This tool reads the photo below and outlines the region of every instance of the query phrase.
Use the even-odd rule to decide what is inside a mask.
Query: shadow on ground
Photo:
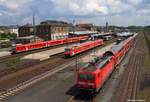
[[[87,101],[92,101],[95,97],[96,96],[92,93],[88,91],[83,90],[79,90],[77,87],[77,85],[75,85],[71,87],[66,93],[66,94],[74,97],[73,101],[74,100]]]

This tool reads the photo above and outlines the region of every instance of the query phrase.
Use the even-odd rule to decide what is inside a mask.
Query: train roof
[[[82,43],[77,43],[73,44],[70,44],[66,45],[66,49],[69,49],[73,47],[77,47]]]
[[[94,41],[88,41],[83,43],[79,43],[66,47],[69,49],[70,48],[74,48],[82,46],[87,45],[91,43],[93,43],[97,41],[101,41],[100,40],[96,40]]]
[[[111,48],[108,52],[112,52],[110,53],[115,54],[122,49],[125,44],[130,41],[133,37],[130,37],[128,38],[116,45],[113,45],[115,46]]]
[[[122,49],[124,45],[134,37],[133,35],[133,37],[129,37],[129,38],[116,45],[109,50],[110,51],[105,52],[105,54],[101,57],[97,57],[94,61],[90,62],[84,66],[82,70],[87,72],[91,72],[96,70],[97,68],[101,68],[99,69],[103,68],[103,65],[104,67],[107,63],[112,57],[112,55],[113,55]]]
[[[105,56],[105,55],[99,58],[97,57],[97,59],[94,60],[94,61],[90,62],[84,66],[82,70],[86,71],[86,72],[91,72],[97,70],[97,68],[100,68],[100,69],[103,68],[103,66],[105,66],[106,63],[112,58],[112,56],[108,55]],[[97,59],[98,59],[98,60]],[[96,60],[97,60],[97,61]]]
[[[115,47],[112,47],[109,51],[110,53],[111,51],[113,55],[114,54],[121,50],[124,45],[124,41],[116,45],[113,46]]]

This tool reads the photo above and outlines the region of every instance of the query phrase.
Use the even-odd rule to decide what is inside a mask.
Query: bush
[[[15,33],[1,33],[0,36],[0,40],[5,40],[7,39],[12,40],[17,38],[15,37],[17,37]]]

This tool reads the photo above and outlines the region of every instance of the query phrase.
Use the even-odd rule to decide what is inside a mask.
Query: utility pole
[[[78,70],[78,54],[76,57],[76,73]],[[73,20],[73,35],[75,35],[75,20]]]
[[[36,33],[35,20],[35,15],[33,15],[33,28],[34,38],[34,42],[36,42]]]
[[[73,35],[75,35],[75,20],[73,20]]]
[[[108,32],[108,22],[106,22],[106,32]]]

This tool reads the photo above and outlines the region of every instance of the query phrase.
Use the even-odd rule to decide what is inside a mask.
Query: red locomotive
[[[95,60],[91,62],[90,62],[84,67],[79,69],[77,77],[77,85],[79,89],[88,90],[89,90],[94,93],[100,92],[99,91],[100,89],[106,81],[110,75],[116,67],[124,57],[133,44],[135,40],[136,35],[133,36],[123,41],[117,45],[116,45],[108,51],[106,52],[100,57],[95,58]]]
[[[40,42],[25,44],[16,44],[16,45],[12,47],[11,52],[12,54],[22,52],[28,51],[36,49],[41,49],[42,48],[54,46],[63,44],[77,42],[81,40],[84,40],[88,38],[87,36],[82,36],[80,37],[66,38],[57,40],[53,40]]]
[[[70,57],[85,51],[93,48],[104,44],[103,40],[95,40],[97,41],[92,41],[81,44],[78,46],[73,46],[70,48],[66,48],[64,54],[66,57]]]

